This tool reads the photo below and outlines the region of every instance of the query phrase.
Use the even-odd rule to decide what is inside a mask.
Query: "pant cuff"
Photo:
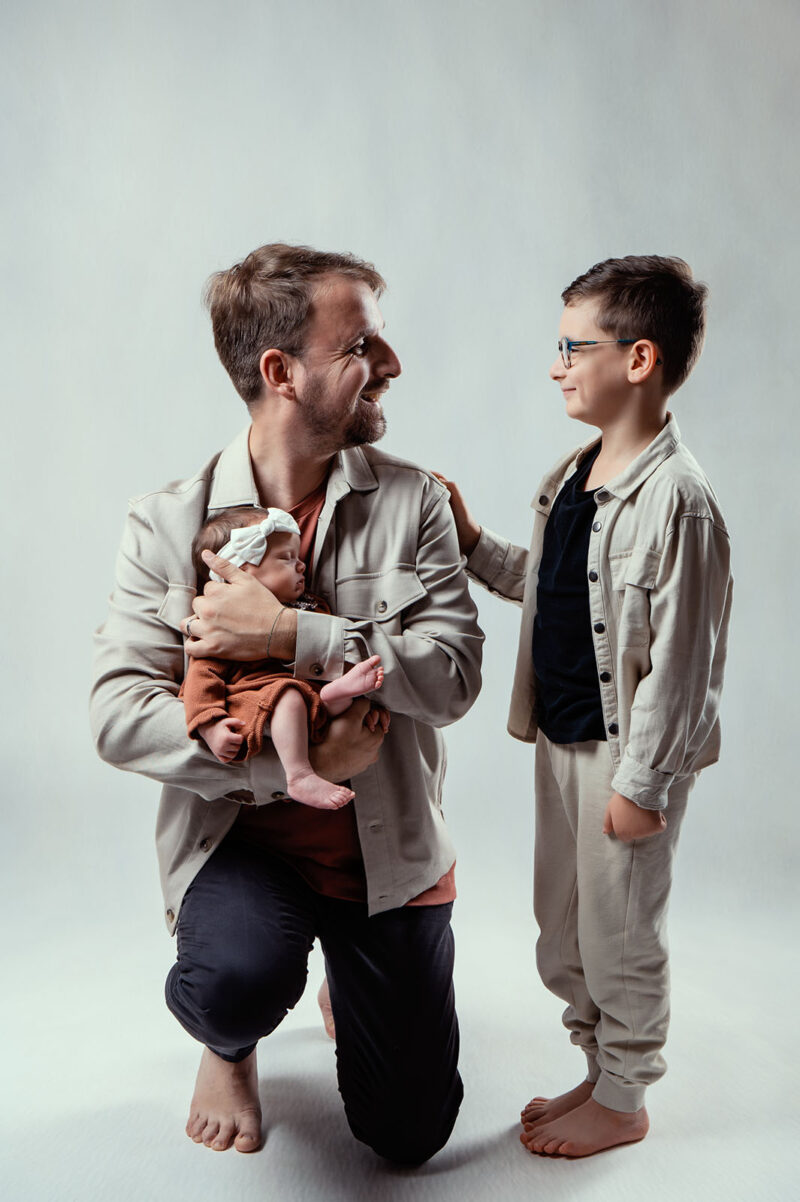
[[[599,1104],[609,1109],[626,1113],[634,1113],[643,1107],[645,1095],[646,1086],[625,1081],[619,1077],[601,1071],[592,1093],[593,1099]]]

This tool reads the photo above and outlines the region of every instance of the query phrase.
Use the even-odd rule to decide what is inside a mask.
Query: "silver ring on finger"
[[[192,623],[197,618],[193,617],[187,620],[186,625],[186,635],[188,639],[192,637],[190,628]]]

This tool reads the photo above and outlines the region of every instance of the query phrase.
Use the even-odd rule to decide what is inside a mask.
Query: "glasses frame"
[[[630,345],[637,341],[636,339],[583,340],[571,340],[565,337],[558,339],[558,348],[564,367],[568,369],[572,366],[572,349],[607,344]]]

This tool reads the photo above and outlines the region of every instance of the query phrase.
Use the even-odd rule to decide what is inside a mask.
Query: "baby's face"
[[[273,593],[278,600],[285,604],[297,600],[303,593],[305,586],[305,565],[299,557],[300,539],[298,535],[286,533],[276,533],[269,536],[267,550],[259,565],[245,565],[246,570]]]

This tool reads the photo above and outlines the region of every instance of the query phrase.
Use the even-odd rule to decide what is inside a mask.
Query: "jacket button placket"
[[[587,566],[587,576],[589,583],[589,603],[596,663],[600,685],[600,694],[605,726],[612,738],[618,734],[615,691],[613,685],[612,660],[608,634],[602,578],[600,568],[600,559],[605,521],[605,517],[600,507],[610,500],[609,494],[600,489],[596,495],[598,509],[591,528]]]

